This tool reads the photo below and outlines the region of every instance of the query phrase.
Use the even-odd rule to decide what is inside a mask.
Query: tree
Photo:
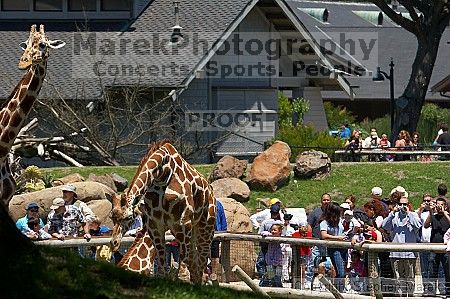
[[[392,132],[393,139],[397,136],[400,130],[404,129],[410,132],[414,132],[417,126],[436,59],[441,38],[445,28],[449,25],[450,19],[450,4],[448,0],[401,0],[397,1],[409,12],[410,19],[397,12],[389,6],[385,0],[370,0],[376,5],[392,20],[415,36],[417,40],[418,46],[414,60],[408,84],[402,94],[394,103],[394,131]]]

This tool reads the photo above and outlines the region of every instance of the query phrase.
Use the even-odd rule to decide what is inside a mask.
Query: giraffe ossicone
[[[113,204],[112,218],[114,226],[111,244],[113,251],[118,249],[123,234],[128,228],[131,222],[127,216],[135,198],[143,198],[145,203],[144,222],[144,230],[148,232],[156,250],[158,275],[164,275],[165,251],[165,232],[169,229],[180,245],[180,258],[188,267],[190,273],[191,281],[198,283],[202,282],[203,272],[206,268],[207,260],[210,254],[210,247],[214,232],[216,204],[212,189],[207,181],[197,170],[184,160],[172,144],[167,139],[150,145],[148,152],[142,160],[126,194],[114,197]]]
[[[28,70],[16,86],[7,100],[0,110],[0,194],[1,202],[8,209],[9,202],[15,192],[16,185],[9,168],[7,157],[15,140],[27,117],[40,91],[46,74],[47,64],[47,60],[49,56],[49,48],[61,48],[66,44],[61,40],[50,41],[45,34],[44,25],[40,25],[39,31],[36,30],[37,26],[32,24],[28,39],[24,42],[20,44],[24,51],[19,61],[18,68],[22,70]]]

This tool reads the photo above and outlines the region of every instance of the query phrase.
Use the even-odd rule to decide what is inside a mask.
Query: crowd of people
[[[353,244],[364,242],[421,243],[447,243],[450,238],[450,215],[446,184],[438,184],[436,196],[423,194],[420,206],[415,210],[409,201],[409,194],[401,185],[391,190],[388,197],[383,197],[383,188],[377,187],[371,188],[370,197],[361,207],[356,208],[356,198],[350,194],[342,203],[334,202],[330,194],[324,193],[321,197],[319,206],[308,213],[307,220],[291,221],[292,215],[284,213],[283,203],[278,199],[272,199],[267,209],[251,216],[254,227],[263,236],[290,236],[300,238],[314,238],[324,240],[347,241]],[[287,244],[261,242],[261,249],[256,264],[261,286],[283,287],[283,282],[290,282],[293,276],[300,277],[301,287],[309,288],[316,273],[326,273],[335,280],[337,290],[354,293],[367,292],[367,274],[368,262],[367,253],[354,249],[344,249],[316,246],[301,246],[298,253],[298,273],[292,273],[292,248]],[[414,280],[416,268],[416,259],[420,257],[420,263],[425,294],[436,294],[436,281],[441,274],[445,281],[445,287],[440,293],[450,294],[450,254],[429,252],[421,253],[406,251],[404,252],[382,252],[378,255],[380,276],[395,281],[393,287],[398,295],[411,295],[414,291]],[[261,215],[266,215],[265,220]]]
[[[75,186],[70,183],[61,187],[62,197],[58,197],[53,200],[45,225],[39,214],[40,206],[35,202],[30,202],[26,207],[26,214],[21,218],[16,221],[16,228],[33,241],[56,239],[63,240],[71,238],[82,238],[89,240],[93,237],[110,236],[112,232],[110,228],[102,224],[100,220],[86,203],[78,199]],[[77,248],[78,253],[83,257],[110,262],[118,263],[126,253],[127,249],[122,247],[119,251],[113,253],[108,245],[102,245],[100,246],[81,246]],[[142,216],[145,208],[144,200],[140,200],[134,211],[136,216],[129,228],[123,235],[135,237],[138,231],[143,228],[144,221]],[[175,240],[166,243],[166,263],[164,266],[167,272],[169,272],[174,263],[179,264],[180,255],[178,242]],[[220,265],[219,259],[220,245],[219,241],[214,240],[211,245],[211,256],[208,268],[209,273],[217,276],[219,271]],[[218,198],[216,201],[216,215],[215,232],[221,232],[227,231],[228,226],[223,205]]]
[[[400,154],[402,150],[422,150],[425,145],[421,142],[419,133],[417,132],[410,133],[404,129],[400,131],[393,145],[389,140],[387,134],[383,133],[380,138],[376,128],[371,128],[369,135],[365,138],[363,138],[361,130],[356,129],[352,132],[347,124],[343,124],[339,132],[339,136],[342,140],[346,140],[343,147],[351,153],[361,149],[390,150],[399,151],[399,154],[379,155],[375,156],[371,156],[371,160],[392,161],[399,161],[415,159],[418,158],[416,156],[404,155]],[[448,131],[448,123],[441,123],[437,134],[432,144],[433,147],[439,151],[443,150],[444,151],[450,150],[450,134]],[[360,156],[356,155],[349,155],[348,158],[351,161],[359,161]],[[425,161],[431,160],[431,156],[425,155],[419,158]],[[447,159],[448,156],[440,156],[439,159]]]
[[[324,240],[346,241],[354,244],[364,242],[421,243],[439,243],[446,244],[450,238],[450,205],[447,197],[447,188],[445,184],[438,184],[436,195],[423,194],[420,206],[414,209],[409,201],[409,192],[399,185],[391,191],[387,197],[383,197],[383,190],[379,187],[373,187],[370,191],[370,198],[358,208],[356,196],[348,195],[342,203],[334,202],[330,193],[324,193],[320,199],[320,206],[310,211],[306,219],[287,213],[282,201],[277,198],[271,199],[268,208],[251,216],[250,219],[254,227],[264,238],[274,236],[284,236],[296,238],[314,238]],[[262,286],[282,287],[284,282],[291,282],[293,276],[299,277],[303,288],[310,286],[316,273],[325,273],[337,281],[336,286],[340,291],[361,293],[367,290],[367,270],[368,264],[367,253],[354,249],[343,249],[320,246],[301,246],[294,256],[292,252],[293,248],[288,243],[264,242],[259,244],[261,249],[255,266]],[[39,217],[39,205],[33,201],[26,206],[26,215],[16,221],[16,226],[21,232],[33,240],[43,240],[52,238],[61,240],[74,237],[82,237],[88,240],[94,236],[110,235],[111,231],[108,227],[102,225],[98,218],[86,204],[78,199],[75,186],[67,184],[61,188],[62,196],[54,199],[46,223]],[[446,253],[425,252],[421,253],[407,251],[403,252],[382,252],[378,255],[380,276],[396,280],[396,292],[401,295],[411,295],[414,290],[414,278],[416,271],[416,259],[420,257],[420,265],[426,293],[436,293],[435,282],[440,275],[445,279],[445,288],[441,291],[450,294],[450,255]],[[219,242],[213,241],[211,248],[210,274],[218,274],[220,267],[220,257]],[[227,222],[222,204],[218,199],[215,231],[227,231]],[[168,258],[166,267],[170,268],[171,260],[179,262],[179,244],[175,241],[166,243]],[[102,259],[105,249],[100,246],[88,253],[79,251],[82,256]],[[125,235],[134,235],[138,229],[142,227],[142,218],[138,216],[131,228]],[[108,257],[103,259],[118,262],[121,257],[107,253]],[[298,273],[293,273],[293,256],[297,257]],[[137,215],[145,206],[142,200],[136,208]]]

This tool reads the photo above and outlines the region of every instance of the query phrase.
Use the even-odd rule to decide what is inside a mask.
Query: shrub
[[[279,127],[293,127],[292,120],[293,113],[297,113],[298,117],[298,126],[302,123],[304,113],[308,112],[310,108],[309,101],[303,98],[297,98],[290,101],[282,92],[278,92],[278,121]]]
[[[324,107],[327,120],[329,128],[331,129],[335,129],[339,128],[343,124],[354,124],[356,120],[355,116],[353,115],[351,111],[347,110],[347,108],[339,105],[338,106],[334,106],[331,102],[324,102]]]
[[[381,137],[382,134],[387,134],[389,139],[391,134],[390,123],[390,116],[389,114],[379,118],[372,120],[370,120],[367,118],[362,121],[359,125],[359,126],[362,130],[364,138],[368,136],[371,128],[373,127],[377,129],[378,136]]]
[[[429,103],[422,106],[421,116],[418,123],[417,130],[420,136],[420,143],[432,143],[436,137],[438,128],[438,124],[442,122],[450,123],[450,109],[444,109],[434,104]]]
[[[302,148],[305,147],[313,147],[314,149],[322,151],[328,154],[331,158],[335,150],[342,147],[342,141],[339,139],[331,136],[325,131],[317,132],[312,126],[300,125],[295,127],[288,127],[280,128],[276,136],[275,140],[280,140],[286,142],[291,147],[292,153],[291,157],[291,161],[294,162],[298,154],[305,151],[311,150],[311,148]]]

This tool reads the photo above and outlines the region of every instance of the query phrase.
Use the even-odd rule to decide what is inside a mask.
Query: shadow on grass
[[[0,286],[0,293],[2,298],[64,298],[258,298],[253,295],[216,287],[195,285],[161,278],[151,278],[122,270],[111,264],[80,258],[75,250],[44,247],[39,247],[25,254],[13,253],[8,256],[1,256],[0,260],[2,275]]]

